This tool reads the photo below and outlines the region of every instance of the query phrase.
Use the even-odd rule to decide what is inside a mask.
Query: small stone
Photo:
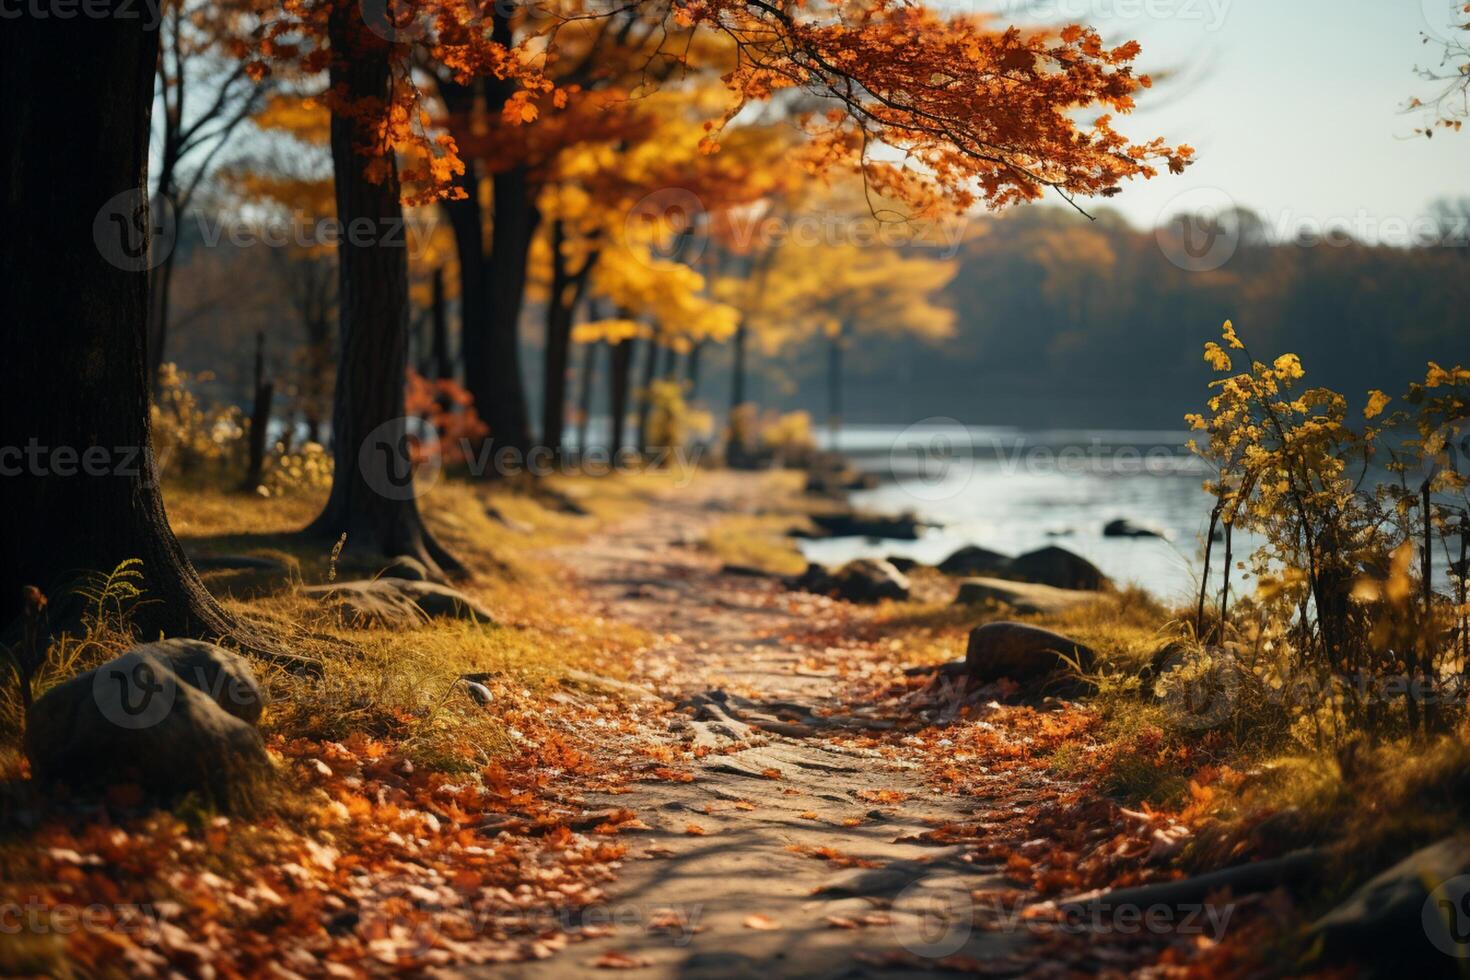
[[[875,603],[886,599],[903,600],[908,598],[910,586],[908,578],[890,563],[880,559],[857,559],[832,572],[819,564],[811,564],[803,574],[788,582],[793,589],[828,595],[858,603]]]

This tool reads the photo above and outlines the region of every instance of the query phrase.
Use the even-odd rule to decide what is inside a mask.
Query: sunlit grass
[[[453,584],[493,611],[493,625],[437,620],[409,630],[351,629],[298,586],[377,572],[384,557],[347,550],[333,568],[332,543],[297,534],[321,508],[325,494],[313,490],[271,497],[207,489],[169,487],[166,506],[180,539],[191,553],[246,555],[278,560],[286,570],[205,571],[201,576],[230,611],[273,634],[289,651],[323,661],[323,679],[302,679],[258,662],[252,665],[269,694],[261,731],[268,737],[341,740],[355,733],[401,741],[411,757],[438,768],[473,766],[513,748],[501,708],[476,705],[459,680],[464,674],[486,675],[530,696],[576,671],[624,676],[630,656],[649,639],[638,629],[600,617],[590,609],[549,553],[631,514],[670,489],[673,477],[657,473],[594,480],[571,475],[541,484],[479,484],[444,479],[419,500],[427,522],[439,540],[465,564],[470,575]],[[108,622],[54,647],[35,693],[121,653],[133,642],[124,622]],[[21,704],[11,677],[0,683],[0,779],[23,773]]]
[[[744,567],[775,575],[797,575],[806,569],[807,562],[789,533],[792,529],[811,528],[806,515],[815,509],[831,505],[800,496],[802,474],[794,471],[773,471],[762,476],[762,513],[732,515],[721,518],[705,534],[700,546],[728,565]]]

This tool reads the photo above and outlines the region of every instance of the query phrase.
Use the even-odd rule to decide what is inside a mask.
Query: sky
[[[1264,214],[1270,228],[1292,230],[1312,221],[1353,224],[1371,238],[1378,229],[1391,238],[1396,225],[1423,216],[1435,198],[1470,197],[1470,128],[1460,134],[1441,133],[1431,140],[1411,135],[1423,117],[1402,111],[1410,96],[1429,96],[1435,88],[1414,75],[1415,66],[1435,66],[1442,52],[1422,44],[1422,33],[1449,25],[1451,0],[1026,0],[1060,20],[1095,24],[1110,39],[1136,38],[1144,45],[1140,63],[1146,70],[1177,69],[1180,78],[1144,94],[1138,111],[1118,123],[1119,130],[1134,138],[1160,136],[1195,147],[1199,161],[1184,174],[1131,183],[1110,204],[1137,225],[1150,228],[1172,213],[1230,201]]]

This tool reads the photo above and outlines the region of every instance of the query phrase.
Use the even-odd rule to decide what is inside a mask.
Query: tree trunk
[[[444,573],[462,573],[463,567],[438,544],[424,526],[417,507],[404,398],[408,340],[408,271],[405,250],[379,244],[379,237],[341,236],[338,247],[340,284],[340,354],[333,418],[334,479],[325,509],[306,530],[308,534],[332,539],[346,533],[348,546],[375,550],[386,556],[409,555]],[[387,173],[378,184],[368,180],[364,169],[370,158],[359,151],[378,145],[376,120],[334,108],[330,127],[338,221],[345,227],[372,227],[383,237],[403,227],[396,163],[389,154]],[[355,8],[337,6],[328,21],[328,33],[332,54],[329,81],[348,106],[390,102],[392,87],[388,46],[355,18]]]
[[[836,451],[842,416],[842,349],[843,335],[839,333],[829,338],[828,363],[827,367],[829,450]]]
[[[455,184],[465,195],[462,199],[442,201],[441,207],[454,235],[459,270],[461,347],[465,388],[474,397],[476,411],[491,429],[492,437],[500,437],[499,428],[508,424],[504,417],[493,420],[488,416],[494,390],[486,277],[488,267],[480,193],[481,179],[473,159],[467,159],[465,173],[454,177]],[[478,83],[463,85],[441,79],[437,88],[449,114],[451,132],[466,143],[472,133]]]
[[[637,393],[638,408],[637,429],[637,448],[642,455],[648,452],[648,425],[652,406],[651,389],[656,376],[660,347],[655,337],[651,336],[647,341],[640,387]]]
[[[444,271],[441,265],[435,268],[432,279],[431,340],[431,361],[436,379],[441,380],[453,380],[455,372],[449,341],[445,294]]]
[[[585,458],[589,442],[593,381],[598,353],[604,344],[600,341],[584,344],[578,399],[577,441],[579,455]]]
[[[306,363],[303,408],[307,440],[319,445],[323,443],[322,417],[332,385],[330,376],[333,357],[329,320],[322,318],[309,321],[307,327],[308,345],[305,353]]]
[[[746,354],[748,327],[746,318],[742,315],[733,338],[732,356],[730,410],[732,417],[737,409],[746,402]]]
[[[542,442],[557,455],[561,454],[565,424],[566,388],[570,364],[570,338],[576,309],[582,298],[591,270],[597,259],[597,252],[592,252],[576,270],[569,269],[562,249],[565,244],[564,225],[558,220],[553,223],[551,248],[552,282],[546,308],[545,356],[543,373]]]
[[[162,259],[151,271],[149,281],[147,347],[148,380],[150,385],[155,384],[165,358],[167,339],[172,275],[175,263],[178,232],[177,225],[179,217],[174,195],[169,190],[173,177],[166,176],[167,183],[162,183],[158,199],[167,211],[155,225],[160,233],[152,246],[155,255]]]
[[[609,403],[611,429],[610,446],[611,455],[615,459],[625,446],[629,391],[636,340],[629,338],[611,346],[610,366]]]
[[[263,331],[257,333],[257,345],[254,369],[254,393],[249,432],[247,471],[241,489],[252,492],[260,485],[263,473],[271,405],[274,389],[273,383],[266,381],[264,360],[265,336]]]
[[[533,443],[520,361],[519,330],[530,246],[541,215],[535,206],[525,168],[513,168],[492,177],[494,210],[490,257],[486,273],[486,303],[481,371],[476,377],[481,390],[471,390],[498,447],[511,446],[526,452]]]
[[[686,364],[686,380],[688,388],[688,398],[692,403],[699,392],[701,355],[706,341],[698,340],[694,344],[688,354]]]
[[[525,454],[533,444],[520,359],[519,323],[523,302],[529,250],[541,216],[535,204],[536,191],[525,166],[516,166],[492,175],[492,221],[490,250],[483,268],[484,316],[475,329],[481,332],[476,348],[475,373],[472,384],[469,374],[470,348],[465,348],[467,384],[498,448],[510,446]],[[508,49],[515,45],[511,19],[518,4],[512,1],[490,5],[492,40]],[[490,114],[499,111],[519,86],[513,79],[490,78],[484,84],[485,108]]]
[[[166,519],[151,445],[146,352],[149,224],[146,168],[158,37],[145,18],[101,15],[71,19],[21,17],[0,30],[0,83],[9,97],[0,113],[0,144],[11,148],[0,190],[13,233],[0,237],[0,317],[15,337],[0,367],[0,530],[0,621],[9,626],[20,616],[22,587],[34,583],[54,599],[52,627],[65,626],[75,604],[62,598],[81,574],[110,572],[126,559],[141,559],[147,602],[134,608],[134,622],[143,636],[174,635],[228,639],[296,668],[320,667],[283,653],[226,613],[208,593],[184,554]]]
[[[545,349],[543,366],[542,443],[557,455],[561,454],[563,433],[565,426],[566,379],[568,367],[573,310],[565,295],[570,289],[562,262],[553,257],[553,280],[546,306]],[[561,236],[559,230],[553,234],[553,252],[559,247]]]

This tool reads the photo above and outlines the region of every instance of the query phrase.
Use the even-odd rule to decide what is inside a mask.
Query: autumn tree
[[[610,383],[613,396],[614,451],[623,448],[622,429],[629,408],[628,395],[638,394],[638,449],[646,449],[647,399],[643,396],[657,375],[658,361],[703,339],[722,342],[733,334],[736,317],[735,310],[706,296],[704,277],[684,262],[659,257],[644,244],[618,235],[603,251],[593,277],[591,291],[619,313],[614,317],[578,325],[571,338],[580,343],[606,342],[614,346]],[[633,391],[634,352],[640,343],[643,349],[643,370],[637,392]]]
[[[851,241],[805,247],[791,243],[778,252],[755,307],[746,312],[769,355],[814,339],[826,346],[827,420],[834,444],[842,417],[843,362],[848,351],[868,335],[910,335],[934,342],[953,335],[954,311],[936,303],[937,296],[955,276],[956,264],[879,245],[861,245]]]
[[[599,92],[618,116],[601,130],[581,124],[573,131],[580,135],[557,155],[538,209],[548,217],[547,231],[534,254],[533,268],[546,303],[546,351],[543,387],[543,442],[554,448],[560,447],[565,419],[565,386],[570,367],[571,331],[575,310],[591,282],[610,303],[649,320],[662,351],[683,353],[725,330],[722,312],[695,299],[705,287],[704,276],[687,267],[701,256],[708,213],[766,194],[778,178],[768,161],[781,144],[774,127],[749,125],[729,134],[721,154],[703,153],[700,148],[710,110],[726,101],[724,92],[704,82],[631,100],[622,89]],[[601,257],[613,251],[612,268],[600,280],[595,273]],[[661,291],[651,292],[636,280],[641,276]]]
[[[648,92],[676,69],[687,75],[710,42],[690,37],[687,29],[671,29],[667,10],[656,5],[629,5],[562,22],[531,4],[523,13],[513,17],[514,7],[499,7],[490,14],[494,37],[506,45],[516,38],[534,51],[545,34],[544,71],[555,88],[538,93],[519,90],[513,78],[489,77],[466,84],[437,72],[437,87],[447,113],[445,122],[468,166],[455,182],[460,193],[443,203],[459,244],[466,384],[479,403],[499,443],[525,450],[532,440],[517,336],[530,267],[530,250],[537,233],[568,242],[567,225],[550,228],[540,198],[566,179],[563,156],[591,144],[620,144],[646,135],[655,111],[641,103]],[[546,387],[563,388],[571,308],[584,288],[592,267],[564,267],[556,250],[546,287],[556,301],[547,307],[547,360],[543,371],[543,440],[549,443],[547,411],[558,411],[560,397],[544,398]],[[663,50],[677,45],[682,53],[676,59]],[[489,215],[481,201],[489,197]]]
[[[394,45],[360,17],[355,5],[336,1],[327,13],[326,29],[336,213],[343,232],[338,242],[340,347],[332,425],[333,483],[324,511],[307,527],[307,533],[333,539],[345,534],[351,546],[371,549],[390,556],[409,555],[442,573],[458,573],[464,569],[434,538],[423,523],[412,487],[413,456],[405,420],[404,391],[408,352],[409,284],[401,181],[396,158],[408,123]],[[432,148],[413,146],[430,154],[426,166],[441,167]],[[440,168],[432,176],[442,180],[450,171]]]
[[[146,198],[109,211],[116,194],[147,196],[144,178],[158,35],[147,22],[106,0],[85,19],[22,17],[7,24],[0,46],[6,92],[16,93],[0,124],[7,145],[28,148],[4,176],[6,211],[29,232],[0,246],[7,273],[0,312],[34,336],[3,367],[5,447],[45,445],[70,451],[109,446],[137,449],[143,462],[125,478],[68,478],[33,465],[24,476],[4,481],[7,558],[2,589],[12,604],[22,583],[142,557],[158,598],[147,625],[168,631],[225,634],[239,630],[202,589],[166,524],[150,458],[146,392],[146,275],[136,266],[149,218]],[[1088,28],[1028,32],[885,0],[835,10],[756,0],[641,5],[681,31],[715,33],[739,53],[727,80],[733,102],[719,118],[733,121],[745,102],[800,88],[832,102],[832,114],[807,117],[812,143],[833,166],[854,166],[886,193],[1002,205],[1054,191],[1066,196],[1112,193],[1122,180],[1183,167],[1191,151],[1156,141],[1134,144],[1112,129],[1112,112],[1127,112],[1144,80],[1131,70],[1137,44],[1108,47]],[[262,25],[258,58],[329,75],[337,217],[347,231],[339,248],[342,342],[333,425],[336,472],[328,504],[311,530],[389,552],[413,554],[446,571],[458,566],[425,530],[414,499],[385,495],[383,486],[401,486],[408,453],[393,426],[402,416],[408,293],[405,255],[386,240],[402,219],[402,197],[420,201],[450,193],[463,165],[450,134],[432,132],[412,67],[421,56],[450,69],[457,81],[491,77],[516,80],[506,107],[558,88],[542,69],[555,59],[559,28],[586,20],[575,10],[560,11],[558,24],[510,49],[484,32],[481,6],[447,0],[409,0],[370,14],[347,0],[300,0]],[[896,149],[913,167],[873,158],[866,149],[880,144]],[[403,17],[433,21],[421,37],[397,32]],[[105,234],[121,245],[113,263],[91,247]],[[719,120],[712,120],[706,152],[719,148]],[[44,93],[47,112],[33,112],[33,93]]]

